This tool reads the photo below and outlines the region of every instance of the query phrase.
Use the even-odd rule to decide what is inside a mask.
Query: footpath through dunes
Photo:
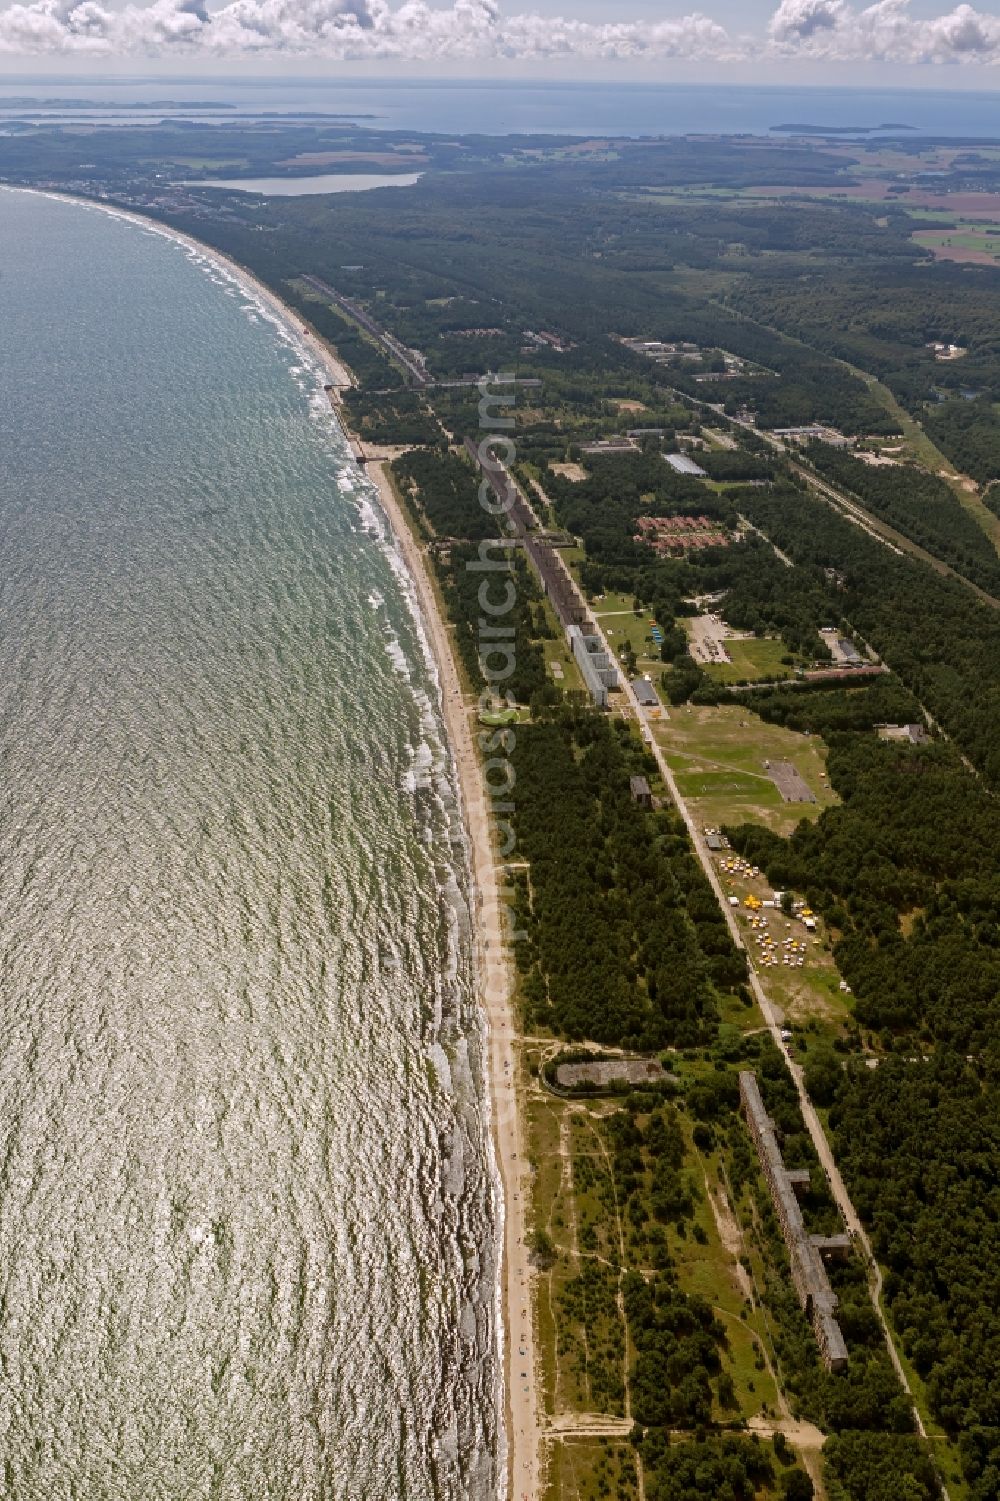
[[[215,256],[109,215],[36,195],[2,194],[0,317],[11,341],[0,374],[5,673],[0,688],[0,748],[8,806],[0,831],[0,961],[5,977],[0,1073],[5,1499],[155,1492],[162,1501],[209,1501],[221,1484],[234,1500],[315,1501],[330,1493],[458,1501],[495,1495],[498,1446],[497,1201],[482,1084],[484,1040],[472,973],[465,853],[452,767],[436,704],[438,685],[402,571],[323,395],[321,373],[296,327]],[[73,401],[41,402],[56,367]]]

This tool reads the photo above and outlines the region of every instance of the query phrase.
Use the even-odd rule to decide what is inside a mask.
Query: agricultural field
[[[969,264],[1000,265],[1000,222],[984,223],[973,221],[959,221],[954,227],[944,226],[940,229],[920,229],[915,231],[913,237],[916,242],[930,251],[937,259]]]

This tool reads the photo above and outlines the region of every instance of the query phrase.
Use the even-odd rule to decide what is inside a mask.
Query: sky
[[[104,71],[141,64],[144,73],[314,71],[336,65],[363,76],[437,72],[452,77],[482,75],[484,62],[499,76],[767,83],[1000,89],[1000,0],[953,4],[943,0],[703,0],[698,6],[679,0],[0,0],[0,73]]]

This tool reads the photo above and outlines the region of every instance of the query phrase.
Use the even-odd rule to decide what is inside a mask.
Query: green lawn
[[[737,640],[726,641],[726,648],[732,660],[730,664],[711,664],[705,667],[707,674],[715,681],[726,684],[748,681],[782,679],[791,676],[793,669],[781,661],[782,657],[789,654],[787,645],[782,640],[762,639]]]
[[[774,784],[766,775],[734,770],[685,769],[676,771],[676,779],[679,790],[685,799],[708,798],[717,799],[730,797],[736,801],[775,804],[780,803],[780,795]]]
[[[570,691],[585,691],[585,686],[551,601],[546,598],[541,604],[549,627],[553,633],[551,637],[541,639],[541,646],[550,677],[562,689]],[[553,664],[558,664],[562,670],[561,678],[552,671]]]
[[[664,665],[659,654],[659,648],[650,635],[652,617],[647,611],[636,617],[633,610],[634,596],[616,593],[610,593],[591,602],[595,617],[608,639],[609,645],[616,659],[620,661],[622,651],[627,643],[635,654],[638,672],[654,674],[662,672]]]

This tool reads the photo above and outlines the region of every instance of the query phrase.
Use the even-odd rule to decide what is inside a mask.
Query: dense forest
[[[904,1057],[889,1059],[875,1071],[853,1066],[842,1079],[831,1112],[836,1148],[847,1171],[861,1211],[875,1227],[873,1246],[886,1270],[886,1297],[909,1358],[925,1380],[934,1416],[957,1439],[973,1501],[992,1501],[1000,1492],[1000,1239],[1000,1197],[995,1170],[1000,1144],[1000,1076],[995,1048],[980,1069],[948,1053],[920,1062]]]
[[[629,775],[648,772],[645,754],[622,725],[615,726],[591,712],[566,709],[544,721],[518,727],[512,759],[517,779],[517,847],[530,863],[530,882],[521,879],[517,923],[529,936],[516,947],[529,1024],[548,1026],[558,1034],[650,1050],[670,1044],[692,1047],[714,1035],[720,995],[743,987],[746,961],[735,950],[720,909],[692,851],[679,816],[667,807],[650,814],[636,805],[630,796]]]
[[[976,599],[964,585],[911,558],[896,556],[814,497],[776,490],[747,490],[740,495],[741,509],[799,564],[817,574],[828,570],[834,575],[830,604],[849,619],[974,763],[991,785],[1000,785],[1000,613]]]
[[[524,375],[553,368],[588,379],[651,373],[649,363],[620,344],[620,336],[690,341],[702,349],[728,352],[749,366],[745,373],[706,381],[678,365],[656,373],[663,386],[736,409],[749,405],[766,427],[820,420],[852,433],[892,433],[897,424],[862,379],[823,353],[698,292],[677,267],[757,277],[781,257],[817,259],[817,245],[839,262],[875,262],[887,256],[905,266],[914,249],[898,231],[886,231],[868,211],[848,212],[844,205],[668,205],[637,193],[632,201],[620,196],[633,164],[629,161],[538,164],[529,170],[468,172],[462,176],[461,231],[455,226],[455,179],[432,174],[404,193],[341,196],[334,216],[323,199],[282,199],[280,207],[230,201],[225,220],[188,216],[187,224],[277,284],[302,271],[317,275],[367,306],[401,338],[424,349],[433,374],[445,379],[510,362]],[[648,188],[660,172],[681,180],[697,153],[679,148],[677,162],[647,148],[634,166]],[[702,162],[722,179],[743,176],[755,157],[751,147],[728,155],[724,170],[707,150]],[[526,341],[526,330],[553,330],[566,342],[559,352]],[[771,172],[794,160],[785,150],[771,157]],[[579,192],[591,190],[587,215],[579,214]],[[818,152],[811,168],[824,171]]]
[[[537,695],[544,698],[549,681],[540,642],[555,633],[543,607],[541,590],[522,553],[500,543],[503,534],[497,520],[480,504],[478,480],[467,458],[447,452],[415,450],[398,458],[392,466],[396,482],[426,533],[437,541],[431,556],[448,612],[456,628],[456,645],[468,681],[478,692],[490,690],[495,679],[487,674],[504,671],[497,706],[506,705],[509,694],[517,704],[530,705]],[[482,633],[482,545],[492,541],[485,554],[494,569],[489,576],[504,575],[494,594],[511,600],[510,609],[504,612],[503,627],[512,633],[494,652]]]
[[[951,400],[929,407],[924,415],[924,427],[942,450],[958,468],[971,476],[982,485],[1000,478],[1000,418],[995,400],[1000,396],[1000,377],[993,391],[984,393],[974,400]]]
[[[361,439],[374,444],[399,445],[433,445],[442,440],[436,421],[426,410],[418,394],[412,391],[398,390],[376,394],[366,390],[352,388],[343,393],[343,405],[350,427]],[[338,334],[342,354],[347,358],[347,341]]]
[[[801,336],[811,347],[876,374],[888,385],[957,468],[983,484],[1000,477],[1000,421],[995,404],[1000,397],[1000,319],[996,313],[1000,270],[943,264],[908,264],[897,258],[889,265],[874,265],[863,272],[847,266],[814,271],[775,264],[749,278],[733,294],[730,302],[755,318]],[[936,340],[962,349],[962,357],[945,366],[936,360],[931,346]],[[907,232],[913,224],[904,217],[901,225]]]
[[[826,479],[857,498],[871,514],[884,521],[989,593],[1000,596],[1000,558],[994,545],[945,480],[913,465],[873,466],[825,443],[810,443],[807,453],[808,462]]]
[[[887,675],[869,683],[863,682],[833,689],[823,681],[804,685],[794,692],[772,687],[765,687],[740,695],[739,703],[752,709],[764,720],[796,731],[826,736],[847,730],[864,731],[873,730],[878,725],[922,723],[922,715],[918,701],[894,676]]]

